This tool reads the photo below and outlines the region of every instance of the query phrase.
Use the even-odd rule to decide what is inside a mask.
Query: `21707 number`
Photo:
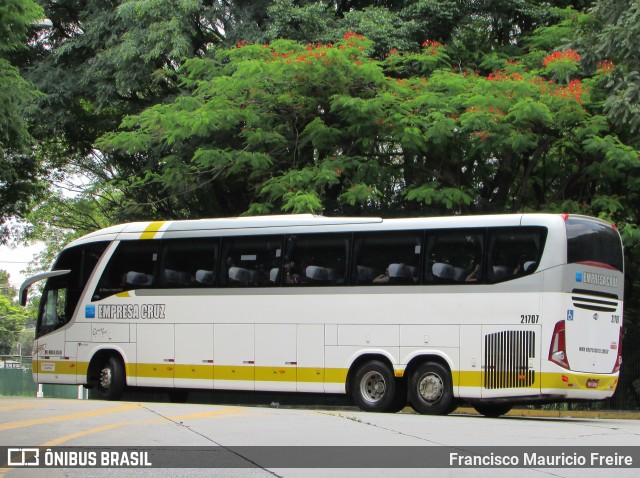
[[[526,324],[535,324],[539,323],[539,315],[521,315],[521,322],[519,323]]]

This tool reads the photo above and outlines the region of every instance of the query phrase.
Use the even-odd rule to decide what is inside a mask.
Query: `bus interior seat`
[[[126,283],[130,285],[137,286],[151,286],[153,281],[153,276],[149,274],[142,273],[142,272],[131,271],[126,274]]]
[[[331,282],[337,280],[337,275],[334,269],[319,266],[311,265],[306,268],[305,273],[306,277],[311,280],[319,282]]]
[[[389,276],[390,282],[395,283],[409,283],[413,282],[415,271],[415,267],[409,266],[403,263],[393,263],[388,266]]]
[[[537,266],[537,262],[535,261],[525,261],[523,265],[523,269],[524,273],[529,273],[534,272]]]
[[[277,284],[279,277],[280,268],[276,267],[270,270],[269,279],[272,284]]]
[[[462,267],[453,266],[449,264],[443,263],[434,263],[432,266],[432,272],[434,276],[438,279],[450,282],[465,282],[468,275],[468,270]]]
[[[189,275],[187,272],[173,270],[171,269],[165,269],[164,273],[165,279],[166,284],[171,285],[175,285],[186,286],[190,284]]]
[[[432,272],[435,277],[439,279],[449,280],[453,280],[455,271],[454,272],[454,267],[449,264],[441,263],[434,263],[432,266]]]
[[[255,284],[255,283],[259,282],[259,273],[256,271],[234,266],[229,268],[228,273],[228,278],[235,283],[243,285]]]
[[[205,270],[197,270],[195,274],[195,279],[197,283],[208,285],[213,285],[215,281],[213,271]]]

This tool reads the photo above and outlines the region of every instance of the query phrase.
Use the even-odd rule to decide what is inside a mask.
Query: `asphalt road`
[[[461,454],[473,454],[474,447],[482,446],[499,456],[504,454],[505,447],[522,457],[523,450],[534,451],[541,447],[571,456],[575,447],[605,455],[633,450],[640,456],[640,420],[617,419],[531,417],[507,417],[492,419],[471,415],[423,416],[410,413],[374,414],[336,407],[310,409],[273,407],[80,400],[0,398],[0,447],[43,447],[58,451],[62,447],[95,447],[100,450],[115,446],[136,450],[140,447],[154,447],[166,454],[183,452],[170,447],[216,447],[238,461],[251,462],[251,468],[174,468],[152,469],[137,468],[31,469],[16,467],[0,469],[0,476],[12,478],[39,476],[49,478],[61,477],[180,476],[262,477],[353,476],[488,476],[492,477],[531,476],[582,477],[587,471],[590,476],[638,476],[640,458],[635,456],[634,467],[585,469],[577,467],[547,468],[531,465],[520,468],[490,468],[444,467],[390,468],[381,463],[403,450],[424,449],[426,454],[452,449]],[[344,454],[345,447],[358,447],[351,449],[365,469],[339,468],[316,468],[312,461],[327,450],[334,450]],[[295,468],[276,460],[270,465],[260,465],[271,461],[252,458],[241,447],[248,446],[263,451],[290,454],[293,464],[303,453],[311,453],[308,464]],[[319,466],[332,466],[330,461]]]

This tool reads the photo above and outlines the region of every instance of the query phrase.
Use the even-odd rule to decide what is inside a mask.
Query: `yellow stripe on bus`
[[[166,222],[167,221],[156,221],[150,223],[142,234],[141,233],[140,239],[153,239],[155,236]]]
[[[347,379],[348,369],[342,368],[331,368],[286,366],[226,365],[200,364],[176,364],[171,362],[153,364],[143,363],[126,363],[126,376],[131,377],[156,378],[169,380],[178,379],[242,381],[321,383],[345,383]],[[581,374],[546,372],[536,372],[534,381],[530,384],[510,388],[535,389],[574,389],[608,391],[613,389],[618,381],[618,377],[602,374]],[[32,363],[34,368],[41,376],[68,375],[86,376],[89,364],[85,362],[65,361],[37,360]],[[452,375],[453,386],[484,388],[484,371],[457,371],[453,370]]]

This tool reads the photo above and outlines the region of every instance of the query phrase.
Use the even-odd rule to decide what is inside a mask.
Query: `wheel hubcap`
[[[368,373],[362,378],[360,386],[361,396],[366,400],[371,403],[381,400],[385,393],[386,387],[386,383],[384,377],[378,372],[373,371]]]
[[[429,373],[422,376],[418,385],[418,390],[421,396],[425,401],[432,402],[436,402],[442,397],[444,390],[443,381],[437,374]]]
[[[112,376],[111,369],[108,367],[102,369],[100,377],[100,384],[101,388],[106,389],[110,388],[112,381]]]

